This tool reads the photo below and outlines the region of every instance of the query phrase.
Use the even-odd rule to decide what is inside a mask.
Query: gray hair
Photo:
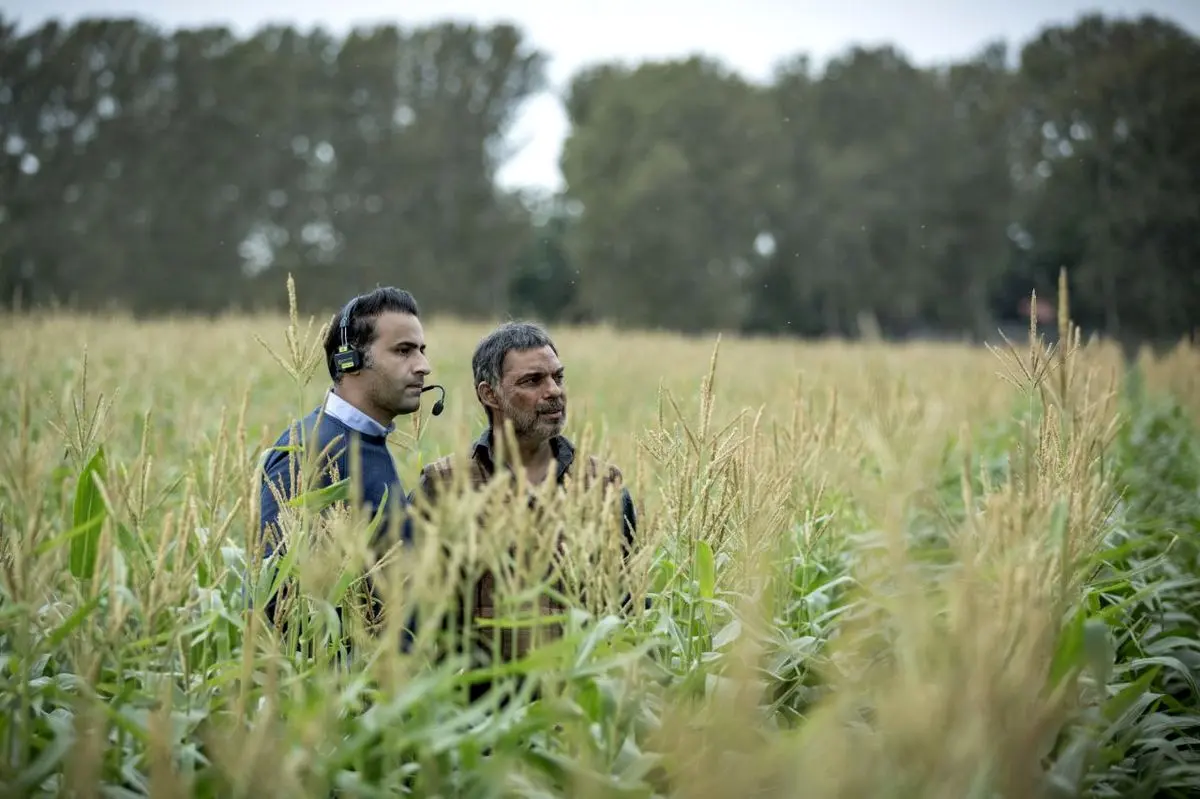
[[[515,321],[502,324],[480,341],[475,350],[472,361],[474,385],[484,382],[498,390],[502,374],[504,360],[508,352],[542,348],[548,346],[558,355],[557,349],[548,333],[536,323]],[[484,410],[490,421],[490,412],[485,405]]]

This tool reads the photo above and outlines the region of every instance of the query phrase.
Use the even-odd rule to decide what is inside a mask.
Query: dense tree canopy
[[[1126,337],[1171,339],[1200,326],[1200,40],[1161,18],[1114,20],[1089,15],[1068,26],[1047,28],[1021,48],[1015,68],[1003,46],[991,46],[963,63],[921,69],[893,48],[851,49],[817,71],[802,54],[781,64],[769,85],[757,85],[704,58],[589,68],[575,76],[565,100],[571,127],[561,163],[567,186],[560,197],[529,198],[496,188],[506,131],[522,102],[543,89],[545,57],[511,26],[359,29],[343,37],[271,26],[246,39],[221,28],[164,31],[130,19],[100,19],[23,31],[0,17],[0,296],[6,304],[203,312],[276,305],[285,271],[326,307],[378,282],[405,285],[431,311],[483,317],[511,313],[693,331],[721,328],[806,335],[855,334],[868,316],[889,336],[932,332],[985,335],[1012,318],[1031,290],[1052,297],[1061,267],[1071,276],[1075,314],[1084,327]]]

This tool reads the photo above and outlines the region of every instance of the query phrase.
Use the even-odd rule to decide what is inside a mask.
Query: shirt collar
[[[556,480],[561,481],[573,463],[575,454],[575,448],[565,436],[559,435],[550,439],[549,443],[557,464]],[[482,465],[486,474],[490,475],[495,467],[493,445],[493,428],[489,425],[476,441],[472,448],[472,457]]]
[[[325,414],[334,418],[351,428],[362,434],[385,437],[395,430],[394,422],[386,427],[364,413],[338,395],[331,389],[327,394],[324,406]]]

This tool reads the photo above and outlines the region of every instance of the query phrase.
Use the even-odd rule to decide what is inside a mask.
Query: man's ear
[[[481,381],[476,387],[478,399],[488,408],[494,410],[499,410],[499,402],[496,393],[491,385],[485,381]]]

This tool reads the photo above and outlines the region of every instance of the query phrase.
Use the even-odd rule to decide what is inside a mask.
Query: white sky
[[[306,28],[317,23],[338,33],[358,24],[384,22],[411,25],[452,18],[479,22],[510,21],[522,28],[533,44],[548,54],[551,90],[525,105],[512,131],[513,142],[522,148],[503,168],[498,178],[504,185],[560,186],[558,155],[568,124],[556,94],[579,67],[602,60],[632,61],[704,53],[721,59],[750,79],[765,79],[778,60],[806,52],[818,66],[850,45],[892,43],[922,65],[969,56],[991,40],[1003,39],[1016,48],[1047,24],[1072,21],[1082,13],[1096,11],[1112,16],[1160,15],[1200,35],[1200,0],[936,0],[743,0],[739,6],[729,0],[701,2],[682,0],[395,0],[297,0],[273,3],[255,0],[0,0],[0,15],[29,28],[53,16],[71,22],[82,16],[136,15],[169,27],[223,24],[246,33],[266,22],[286,22]]]

